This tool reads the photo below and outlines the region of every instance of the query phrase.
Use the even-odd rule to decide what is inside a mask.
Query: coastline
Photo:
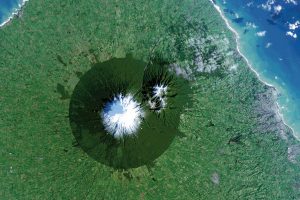
[[[214,0],[209,0],[213,5],[216,10],[217,10],[224,21],[228,29],[234,34],[234,38],[236,42],[236,48],[238,52],[246,62],[249,67],[256,75],[259,80],[260,81],[264,84],[271,88],[278,94],[279,94],[278,89],[273,85],[263,80],[260,75],[254,68],[249,61],[245,55],[241,52],[240,47],[240,36],[236,30],[231,26],[228,20],[225,16],[221,9],[216,3]],[[283,115],[280,110],[280,106],[277,100],[277,96],[276,94],[275,99],[276,109],[274,110],[276,114],[277,115],[281,117],[281,119],[285,126],[287,126],[292,132],[293,137],[297,140],[300,141],[300,137],[295,134],[296,133],[294,129],[290,126],[289,126],[285,120]]]
[[[0,29],[4,27],[4,26],[8,24],[17,16],[19,16],[20,13],[22,9],[29,0],[22,0],[22,2],[18,4],[18,8],[14,8],[14,10],[10,16],[5,21],[0,24]]]

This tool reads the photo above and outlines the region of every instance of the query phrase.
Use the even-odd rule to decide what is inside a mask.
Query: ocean
[[[279,103],[281,111],[287,124],[293,128],[296,136],[300,138],[300,46],[300,0],[259,0],[255,1],[247,0],[216,0],[217,5],[219,5],[233,28],[237,31],[240,36],[240,49],[247,58],[256,71],[260,74],[261,78],[268,83],[275,86],[280,91]],[[3,24],[22,4],[23,0],[0,0],[0,24]]]
[[[237,1],[233,0],[218,0],[215,1],[220,8],[232,27],[236,30],[239,35],[240,51],[245,55],[252,66],[259,75],[262,80],[276,87],[280,93],[278,101],[280,107],[280,111],[288,125],[293,128],[296,137],[300,138],[300,0],[259,0],[255,1],[245,0],[241,0]]]

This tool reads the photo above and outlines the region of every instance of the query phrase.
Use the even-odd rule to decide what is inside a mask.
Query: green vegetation
[[[0,111],[0,155],[1,199],[298,199],[300,195],[299,163],[296,155],[292,159],[288,147],[298,148],[298,142],[293,139],[290,132],[277,117],[273,109],[274,101],[270,88],[264,86],[250,70],[236,51],[232,36],[209,1],[204,0],[172,1],[121,1],[87,0],[83,1],[65,0],[40,1],[32,0],[25,6],[23,16],[0,30]],[[192,97],[193,105],[181,115],[180,129],[183,135],[175,138],[166,151],[151,164],[126,170],[117,170],[94,160],[78,147],[69,122],[69,110],[70,98],[81,76],[91,69],[94,64],[116,58],[124,58],[128,54],[147,63],[150,59],[166,60],[176,72],[191,82],[193,93]]]
[[[149,165],[167,149],[176,135],[180,135],[178,129],[183,106],[188,104],[190,88],[188,81],[178,77],[173,73],[167,70],[166,66],[158,64],[148,64],[134,59],[128,54],[126,58],[114,59],[101,63],[97,63],[87,72],[81,77],[79,82],[75,88],[71,98],[69,112],[70,124],[75,138],[81,148],[94,159],[102,163],[117,169],[124,169],[135,168],[144,165]],[[144,116],[139,128],[135,131],[134,135],[116,138],[106,130],[103,121],[100,116],[106,104],[115,98],[118,94],[127,95],[131,95],[138,103]],[[154,94],[153,86],[164,84],[168,87],[165,101],[167,105],[161,105],[161,101],[157,98],[153,98]],[[113,125],[115,130],[121,128]],[[149,100],[153,106],[149,105]]]

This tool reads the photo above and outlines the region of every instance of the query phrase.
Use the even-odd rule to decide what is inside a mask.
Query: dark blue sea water
[[[0,24],[1,24],[5,21],[11,16],[12,12],[15,12],[19,7],[20,4],[21,6],[22,0],[0,0]]]
[[[268,83],[274,85],[279,91],[281,95],[278,101],[281,108],[281,112],[284,116],[285,121],[293,128],[297,137],[300,138],[300,0],[216,0],[217,3],[221,8],[227,19],[229,19],[231,26],[240,34],[240,47],[242,52],[247,58],[256,71],[260,74],[262,79]]]

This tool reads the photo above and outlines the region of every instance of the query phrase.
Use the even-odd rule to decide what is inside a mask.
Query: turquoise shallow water
[[[253,1],[244,0],[236,1],[232,0],[224,1],[218,0],[217,3],[221,8],[223,12],[228,19],[232,26],[240,34],[240,47],[242,52],[248,59],[251,64],[260,75],[262,79],[268,83],[273,85],[278,89],[281,94],[278,101],[285,120],[294,130],[297,137],[300,137],[300,6],[298,1],[289,2],[281,0],[269,1],[265,0]]]

